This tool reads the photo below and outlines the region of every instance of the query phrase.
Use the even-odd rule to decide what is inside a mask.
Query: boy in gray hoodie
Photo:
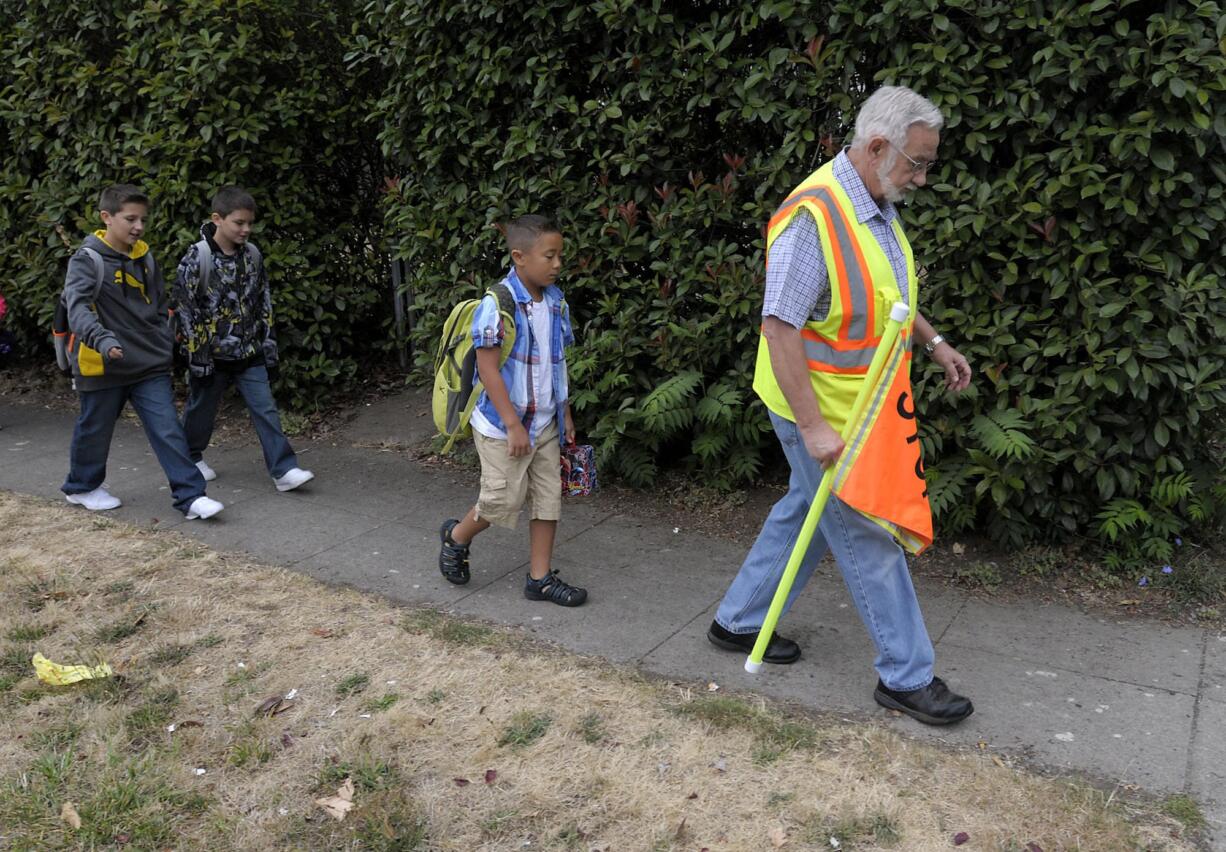
[[[70,333],[68,353],[81,406],[70,449],[70,471],[61,489],[69,502],[93,511],[117,508],[122,503],[104,488],[107,458],[115,423],[125,404],[130,403],[139,417],[152,448],[170,483],[174,505],[190,519],[213,517],[224,505],[205,496],[205,479],[192,462],[182,429],[177,419],[171,383],[173,340],[165,283],[142,237],[148,210],[148,199],[136,186],[120,184],[105,188],[100,197],[100,216],[105,226],[87,238],[69,261],[64,290]]]

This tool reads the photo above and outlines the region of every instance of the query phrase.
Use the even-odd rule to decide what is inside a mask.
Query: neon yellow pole
[[[745,671],[755,674],[761,670],[763,659],[801,564],[809,546],[831,492],[837,462],[825,469],[818,490],[802,525],[798,537],[753,648],[745,663]],[[903,325],[910,316],[910,307],[899,301],[893,305],[879,345],[855,400],[842,437],[845,442],[850,436],[850,430],[855,427],[880,379],[886,362],[893,350]]]

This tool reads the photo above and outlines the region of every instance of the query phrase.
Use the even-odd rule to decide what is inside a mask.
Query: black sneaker
[[[524,592],[525,597],[530,600],[537,601],[547,600],[562,606],[575,607],[582,605],[587,600],[587,593],[585,589],[573,586],[560,579],[557,575],[557,571],[553,570],[542,579],[537,580],[528,575],[526,581]]]
[[[469,544],[462,545],[452,540],[451,533],[455,526],[459,523],[459,519],[449,519],[443,523],[440,530],[441,546],[439,558],[439,568],[442,575],[447,581],[457,585],[463,585],[468,583],[470,579],[469,554]]]

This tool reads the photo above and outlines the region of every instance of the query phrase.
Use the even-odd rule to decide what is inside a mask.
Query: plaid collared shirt
[[[550,369],[560,442],[564,442],[564,412],[569,398],[568,379],[564,349],[575,342],[567,304],[560,288],[553,284],[545,289],[543,303],[535,303],[519,279],[515,270],[511,270],[497,286],[506,286],[510,288],[517,306],[515,317],[515,340],[510,353],[500,372],[517,415],[529,432],[530,441],[534,447],[541,428],[549,422],[538,419],[532,371]],[[504,334],[502,317],[495,296],[486,295],[474,315],[471,332],[474,348],[501,347]],[[543,358],[532,332],[528,314],[530,304],[547,305],[551,316],[550,351]],[[486,424],[499,433],[488,437],[505,438],[505,424],[483,389],[474,411],[474,429]]]
[[[801,210],[771,245],[762,317],[774,316],[800,329],[810,320],[820,321],[828,315],[830,304],[829,278],[815,221],[807,210]],[[905,256],[892,226],[898,214],[894,205],[888,201],[880,205],[874,200],[844,150],[836,156],[833,167],[834,176],[850,197],[857,220],[868,227],[890,261],[904,301],[909,297]]]

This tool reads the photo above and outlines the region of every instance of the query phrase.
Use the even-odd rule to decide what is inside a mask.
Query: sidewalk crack
[[[1184,792],[1190,792],[1193,775],[1193,771],[1196,767],[1196,752],[1195,745],[1198,732],[1204,689],[1205,672],[1207,664],[1207,653],[1209,630],[1204,630],[1202,636],[1201,657],[1197,685],[1197,689],[1193,707],[1183,788]]]

